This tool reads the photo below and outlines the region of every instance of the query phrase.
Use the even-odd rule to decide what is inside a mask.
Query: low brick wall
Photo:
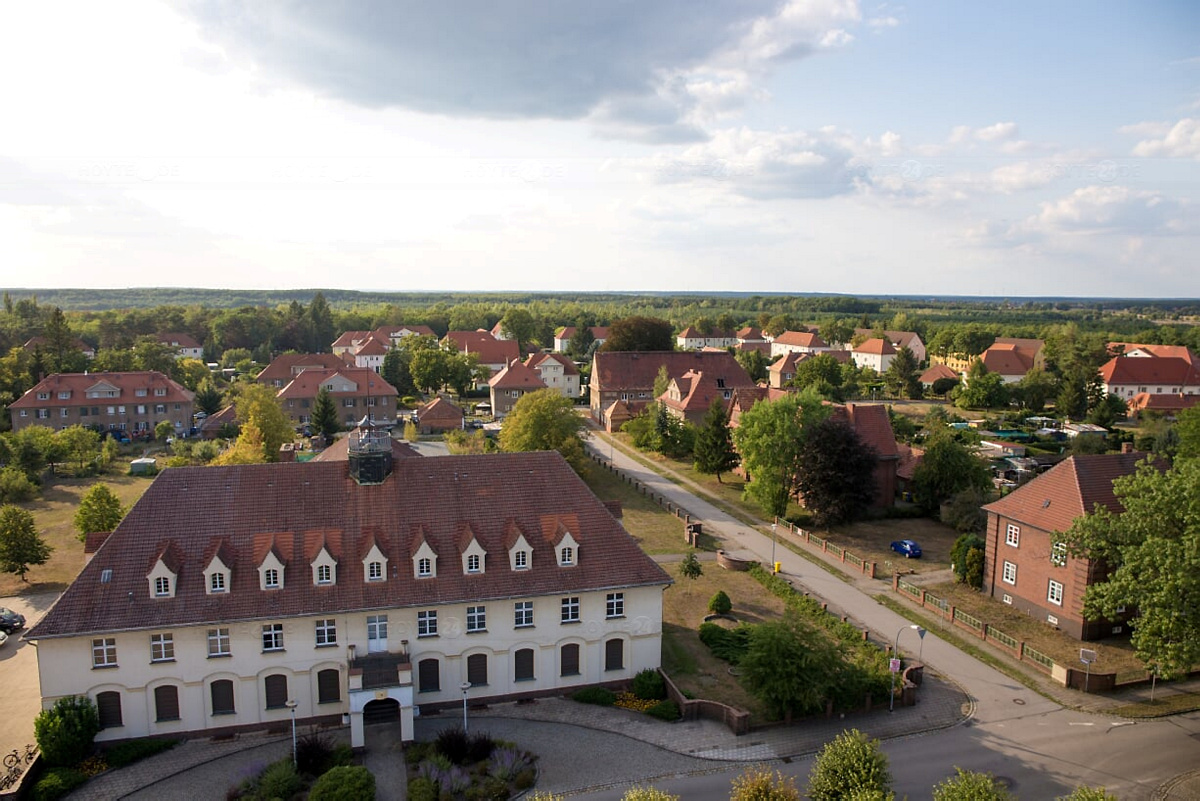
[[[718,550],[716,553],[718,565],[724,569],[741,572],[748,571],[753,565],[758,563],[754,560],[749,560],[736,557],[723,550]]]
[[[707,719],[722,722],[736,735],[745,735],[750,729],[750,713],[746,711],[715,701],[700,699],[690,699],[683,695],[667,674],[661,671],[667,689],[668,697],[680,707],[682,719],[686,720]]]

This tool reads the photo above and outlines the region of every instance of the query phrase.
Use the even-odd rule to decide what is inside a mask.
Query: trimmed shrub
[[[666,685],[664,679],[657,669],[650,668],[641,671],[632,679],[631,690],[636,697],[643,700],[659,700],[667,698]]]
[[[32,798],[36,801],[53,801],[62,797],[87,781],[87,777],[81,772],[72,768],[64,767],[55,767],[48,770],[34,786]]]
[[[177,739],[145,738],[118,743],[104,752],[105,759],[110,768],[120,768],[175,747],[181,741]]]
[[[786,777],[779,771],[773,773],[764,766],[752,766],[747,768],[733,780],[730,801],[799,801],[801,796],[795,785],[795,780],[791,777]]]
[[[409,801],[438,801],[440,792],[439,786],[431,779],[424,777],[413,778],[408,781],[407,794]]]
[[[40,712],[34,721],[35,738],[43,757],[50,766],[72,766],[85,759],[92,751],[94,738],[100,730],[98,712],[94,703],[87,696],[67,696],[56,701],[51,709]]]
[[[259,778],[253,797],[261,799],[289,799],[303,788],[303,783],[290,758],[278,761],[269,765]]]
[[[714,623],[702,623],[699,628],[699,638],[710,650],[714,656],[737,665],[748,650],[752,627],[744,624],[730,630]]]
[[[519,773],[514,781],[514,785],[518,791],[525,790],[533,786],[536,779],[536,772],[531,768],[527,768]]]
[[[364,766],[339,766],[331,769],[323,774],[314,782],[308,797],[310,801],[374,801],[376,792],[376,784],[374,775]]]
[[[571,695],[572,700],[579,702],[604,706],[610,706],[614,704],[616,700],[616,694],[611,691],[604,688],[596,687],[588,687],[577,691]]]
[[[723,615],[728,614],[733,608],[730,598],[723,590],[719,590],[716,594],[714,594],[708,603],[708,609],[710,613]]]
[[[669,722],[674,721],[679,719],[681,713],[679,707],[674,701],[668,700],[662,700],[647,709],[645,713],[653,717]]]

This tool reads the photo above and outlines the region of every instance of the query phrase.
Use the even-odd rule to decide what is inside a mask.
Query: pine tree
[[[338,417],[337,408],[332,397],[327,389],[322,386],[314,402],[313,412],[311,418],[311,423],[314,431],[329,441],[342,429]]]
[[[732,437],[726,418],[725,408],[720,398],[714,398],[696,438],[694,446],[694,466],[697,471],[704,474],[715,474],[720,484],[722,473],[734,469],[740,460],[733,446]]]

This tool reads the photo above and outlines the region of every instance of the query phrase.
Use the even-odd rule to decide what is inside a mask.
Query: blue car
[[[919,545],[915,541],[908,539],[893,541],[890,546],[892,550],[905,556],[905,558],[920,558],[922,555],[922,551]]]

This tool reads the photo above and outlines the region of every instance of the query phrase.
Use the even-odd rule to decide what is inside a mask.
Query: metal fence
[[[993,639],[1015,650],[1018,648],[1018,641],[1014,638],[998,629],[990,625],[986,626],[986,634],[988,638]]]
[[[898,579],[898,587],[900,590],[913,597],[919,599],[921,595],[921,588],[903,579]]]
[[[1026,644],[1023,650],[1023,657],[1041,667],[1047,671],[1052,671],[1055,662],[1049,657]]]
[[[945,614],[949,611],[949,603],[943,599],[933,595],[927,592],[925,596],[925,601],[927,605],[933,606],[939,609]]]
[[[954,612],[954,621],[963,623],[965,625],[980,632],[984,631],[982,621],[956,608]]]

